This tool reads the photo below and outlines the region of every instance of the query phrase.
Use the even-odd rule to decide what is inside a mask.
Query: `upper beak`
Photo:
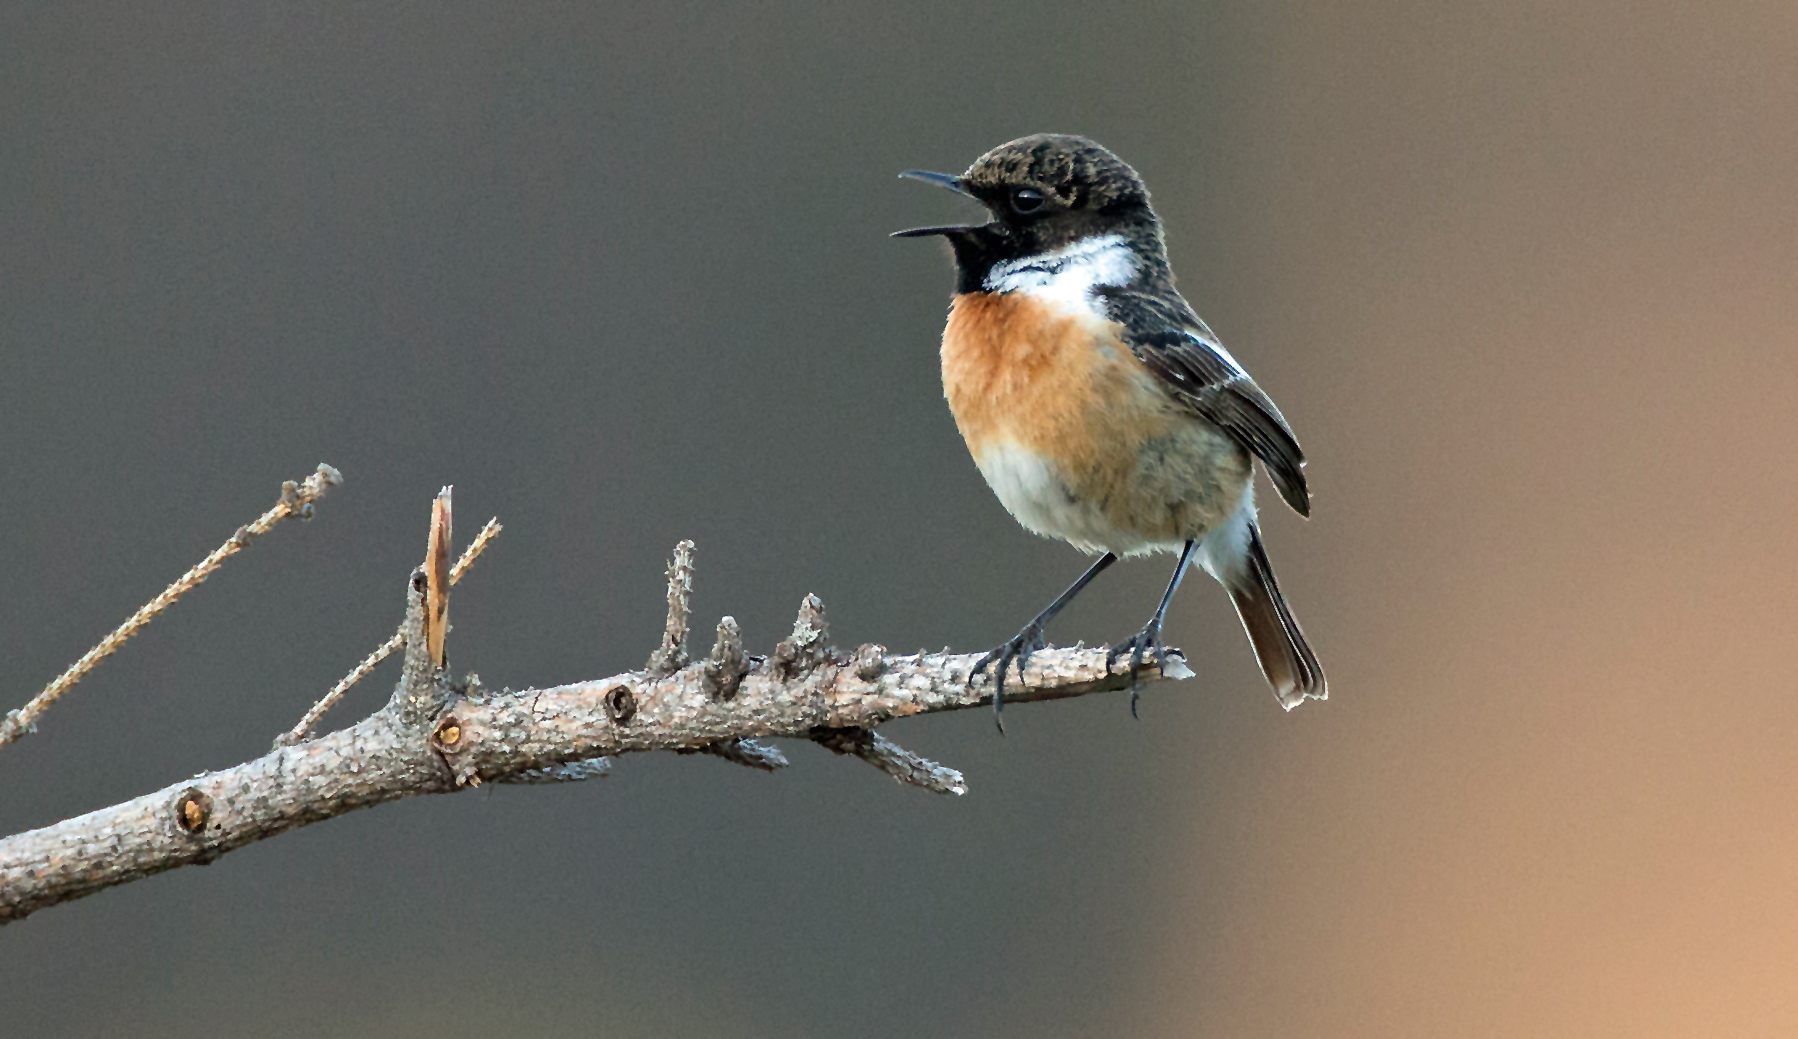
[[[972,197],[962,180],[959,176],[949,174],[919,170],[906,170],[897,175],[902,179],[913,179],[933,184],[967,196]]]
[[[945,188],[967,197],[973,197],[959,176],[943,173],[919,170],[906,170],[899,174],[899,178],[918,180]],[[969,230],[974,225],[953,225],[949,226],[923,227],[894,232],[891,237],[918,237],[936,235],[947,235]]]

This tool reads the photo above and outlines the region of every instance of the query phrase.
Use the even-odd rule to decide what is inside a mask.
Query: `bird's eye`
[[[1042,208],[1045,203],[1045,199],[1042,193],[1030,188],[1017,188],[1012,191],[1010,198],[1011,207],[1017,214],[1030,214]]]

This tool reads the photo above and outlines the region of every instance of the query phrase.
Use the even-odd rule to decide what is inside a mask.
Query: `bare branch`
[[[629,753],[704,748],[724,741],[779,737],[812,740],[821,730],[870,729],[894,718],[990,704],[990,677],[970,686],[967,674],[979,655],[919,654],[840,664],[825,662],[797,677],[785,677],[772,664],[752,670],[730,701],[714,699],[698,666],[662,678],[638,671],[596,681],[510,694],[457,694],[437,675],[430,713],[412,713],[420,704],[393,703],[353,726],[298,746],[281,748],[249,763],[181,782],[131,801],[0,840],[0,921],[17,919],[37,909],[183,865],[210,861],[230,850],[292,828],[381,803]],[[1026,674],[1008,686],[1007,700],[1020,703],[1127,689],[1132,675],[1107,671],[1104,648],[1039,650]],[[1139,679],[1150,685],[1161,676],[1147,668]],[[895,753],[875,748],[874,757],[897,760]]]
[[[400,681],[384,708],[350,728],[301,745],[278,745],[267,755],[232,769],[203,775],[128,802],[0,840],[0,924],[36,910],[182,865],[208,862],[228,851],[285,830],[391,800],[491,783],[567,782],[605,775],[617,755],[655,750],[710,754],[768,772],[787,764],[784,754],[757,741],[770,737],[806,739],[863,759],[902,782],[957,795],[968,789],[959,773],[904,751],[872,730],[893,718],[991,703],[991,675],[972,678],[976,654],[892,656],[873,644],[848,654],[829,646],[822,602],[807,594],[791,633],[761,665],[750,668],[734,620],[723,619],[710,660],[700,666],[669,668],[685,655],[693,545],[682,541],[669,568],[669,618],[662,647],[648,669],[594,682],[492,696],[474,674],[452,683],[443,661],[448,586],[490,535],[484,532],[454,571],[447,567],[450,522],[447,487],[434,506],[428,559],[407,580],[405,620],[397,640],[406,648]],[[1040,650],[1018,676],[1013,701],[1030,702],[1133,687],[1144,675],[1111,672],[1105,649]]]
[[[299,483],[284,481],[280,500],[252,523],[238,528],[232,537],[195,565],[69,667],[23,707],[9,712],[0,723],[0,746],[36,730],[36,718],[103,659],[116,651],[119,647],[170,605],[199,585],[228,559],[283,519],[296,515],[308,520],[312,514],[312,503],[343,480],[338,470],[321,462],[315,472]]]
[[[676,546],[667,570],[667,599],[668,609],[662,641],[649,658],[645,669],[660,676],[671,674],[685,666],[689,660],[685,645],[689,631],[690,600],[694,570],[694,542],[682,539]]]
[[[291,746],[302,741],[325,713],[338,703],[348,690],[404,644],[404,633],[400,630],[373,651],[319,700],[294,727],[276,738],[274,747]],[[452,586],[458,582],[473,562],[485,549],[490,541],[500,533],[503,528],[495,518],[489,520],[449,573],[449,581]]]

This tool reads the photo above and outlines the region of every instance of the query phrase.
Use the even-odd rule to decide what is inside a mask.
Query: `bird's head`
[[[1106,148],[1084,137],[1041,133],[1009,142],[982,155],[961,175],[909,170],[899,176],[935,184],[976,200],[986,208],[989,219],[984,223],[926,227],[896,232],[895,237],[943,236],[951,243],[962,277],[962,291],[973,291],[994,266],[1057,253],[1086,241],[1117,235],[1146,256],[1162,255],[1160,226],[1149,204],[1149,195],[1138,173]]]

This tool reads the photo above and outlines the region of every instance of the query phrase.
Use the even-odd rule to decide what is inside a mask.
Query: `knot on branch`
[[[211,816],[212,800],[206,793],[190,787],[178,797],[174,806],[174,818],[179,829],[192,836],[200,836]]]
[[[637,708],[635,697],[628,686],[621,684],[610,689],[602,698],[603,707],[609,719],[614,725],[623,726],[628,724],[635,715]]]
[[[720,620],[714,645],[703,668],[702,685],[708,698],[714,702],[729,701],[734,697],[749,668],[737,622],[729,615]]]
[[[780,677],[790,679],[808,673],[827,661],[829,656],[827,643],[828,627],[822,602],[815,594],[808,594],[801,604],[791,636],[777,644],[772,659],[773,668]]]
[[[864,644],[857,649],[851,661],[856,676],[862,680],[871,682],[879,679],[886,670],[886,646],[871,644]]]

